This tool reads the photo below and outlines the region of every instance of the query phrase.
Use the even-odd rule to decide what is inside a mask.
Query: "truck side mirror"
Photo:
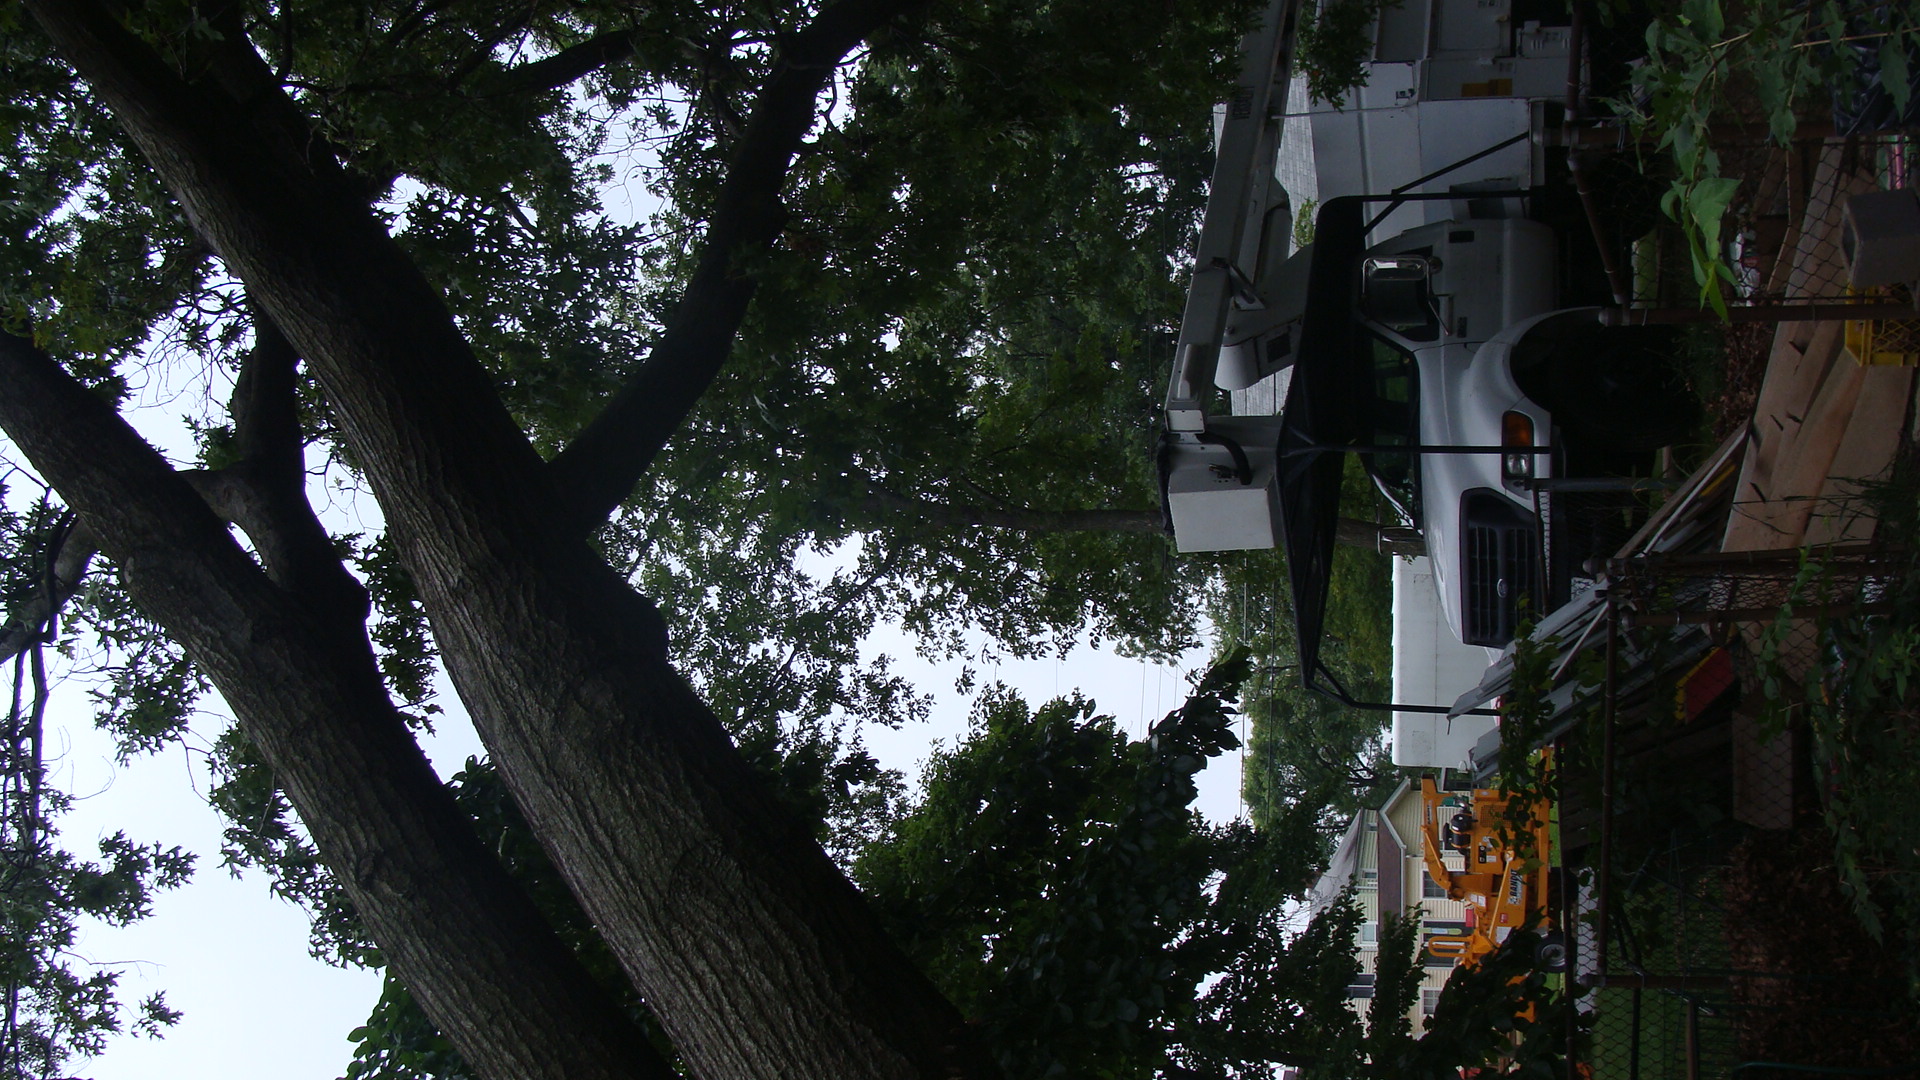
[[[1379,323],[1413,340],[1430,340],[1438,334],[1438,313],[1431,287],[1432,264],[1428,258],[1414,255],[1366,258],[1362,267],[1362,304],[1367,320]]]

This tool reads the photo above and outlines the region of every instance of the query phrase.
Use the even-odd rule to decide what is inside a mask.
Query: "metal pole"
[[[1279,451],[1282,457],[1300,456],[1331,452],[1337,453],[1386,454],[1410,453],[1444,455],[1485,455],[1526,454],[1534,456],[1551,455],[1555,448],[1550,446],[1507,447],[1494,445],[1454,444],[1315,444],[1286,448]]]
[[[1611,560],[1612,573],[1625,574],[1630,562],[1648,570],[1674,568],[1697,568],[1705,570],[1774,564],[1796,565],[1816,549],[1805,547],[1694,553],[1650,553],[1629,559]],[[1832,545],[1818,548],[1818,553],[1823,560],[1867,558],[1875,555],[1899,553],[1900,546],[1870,541],[1857,543]]]
[[[1920,316],[1914,305],[1888,302],[1876,303],[1817,302],[1800,304],[1784,302],[1730,306],[1724,317],[1709,308],[1654,308],[1602,309],[1600,321],[1606,325],[1665,325],[1699,323],[1769,323],[1856,320],[1910,320]]]
[[[1611,588],[1607,598],[1602,724],[1602,758],[1599,847],[1595,912],[1596,956],[1595,979],[1603,985],[1609,971],[1607,959],[1612,871],[1613,809],[1615,778],[1615,717],[1618,688],[1618,606]]]
[[[1698,1003],[1689,998],[1686,1003],[1685,1016],[1685,1080],[1699,1080],[1700,1070],[1699,1012]]]
[[[1634,625],[1648,627],[1672,627],[1680,625],[1705,625],[1723,622],[1750,622],[1771,620],[1779,616],[1782,607],[1776,605],[1771,607],[1637,614],[1630,618]],[[1897,606],[1889,602],[1849,603],[1803,606],[1795,606],[1792,610],[1792,619],[1828,619],[1859,615],[1891,614]]]
[[[1530,481],[1525,485],[1536,491],[1564,493],[1587,493],[1657,491],[1672,490],[1677,486],[1674,482],[1651,478],[1598,477],[1594,478],[1544,478]]]
[[[1726,975],[1664,975],[1628,973],[1601,977],[1589,977],[1586,981],[1588,985],[1597,987],[1628,988],[1654,990],[1715,990],[1727,988],[1730,984],[1730,977]]]

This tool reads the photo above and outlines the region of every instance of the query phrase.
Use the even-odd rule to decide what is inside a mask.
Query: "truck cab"
[[[1304,681],[1355,704],[1318,658],[1336,533],[1342,459],[1356,454],[1402,520],[1425,544],[1446,625],[1462,643],[1497,651],[1529,616],[1543,615],[1568,597],[1591,546],[1557,518],[1556,491],[1608,472],[1626,455],[1645,454],[1691,422],[1688,406],[1661,381],[1665,329],[1605,326],[1581,273],[1585,223],[1562,220],[1567,198],[1553,188],[1552,101],[1576,73],[1570,35],[1501,0],[1417,0],[1382,12],[1368,84],[1350,110],[1312,113],[1320,203],[1310,244],[1286,254],[1294,219],[1288,194],[1276,181],[1293,44],[1294,0],[1276,0],[1263,27],[1244,42],[1242,78],[1222,113],[1214,177],[1163,415],[1159,465],[1166,516],[1179,551],[1285,547]],[[1213,396],[1269,379],[1286,381],[1278,415],[1215,415]]]

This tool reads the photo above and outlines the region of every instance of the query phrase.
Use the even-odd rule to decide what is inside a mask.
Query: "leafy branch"
[[[1740,179],[1724,175],[1721,159],[1711,143],[1712,125],[1744,107],[1757,104],[1771,139],[1784,146],[1791,141],[1811,95],[1854,78],[1854,50],[1842,46],[1877,40],[1882,81],[1897,113],[1905,112],[1910,94],[1908,50],[1920,37],[1920,28],[1899,25],[1888,4],[1845,11],[1836,4],[1763,0],[1734,8],[1733,22],[1721,0],[1683,0],[1676,12],[1654,19],[1646,30],[1646,61],[1633,71],[1630,94],[1610,103],[1642,143],[1670,153],[1678,172],[1661,201],[1662,211],[1679,225],[1687,241],[1701,305],[1727,318],[1726,290],[1736,279],[1724,253],[1723,226],[1740,188]]]
[[[1296,35],[1296,62],[1307,79],[1309,97],[1343,109],[1346,94],[1367,85],[1374,42],[1374,27],[1379,14],[1388,7],[1398,8],[1403,0],[1319,0],[1310,11],[1303,12]]]

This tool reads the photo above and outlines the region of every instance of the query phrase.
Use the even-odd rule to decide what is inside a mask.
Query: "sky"
[[[346,1034],[365,1020],[379,994],[378,973],[329,967],[308,957],[305,913],[272,895],[266,874],[231,874],[219,864],[220,818],[203,799],[210,780],[204,751],[229,721],[218,698],[209,698],[189,740],[153,756],[117,763],[112,742],[93,728],[84,686],[71,678],[56,688],[48,720],[52,782],[77,796],[72,811],[57,823],[67,847],[85,858],[98,838],[124,829],[134,842],[179,845],[199,855],[198,868],[189,885],[158,896],[152,917],[124,928],[88,925],[74,948],[79,958],[121,972],[121,1001],[136,1001],[157,989],[185,1016],[161,1041],[120,1037],[96,1060],[72,1063],[73,1076],[93,1080],[217,1080],[268,1073],[282,1080],[332,1080],[341,1074],[352,1052]],[[1002,662],[979,671],[981,687],[1004,681],[1035,704],[1078,689],[1135,736],[1185,699],[1189,675],[1207,659],[1196,650],[1175,666],[1146,663],[1082,646],[1064,659]],[[962,738],[973,698],[955,692],[958,662],[935,663],[913,656],[911,642],[895,628],[880,627],[866,646],[894,657],[896,670],[937,699],[930,722],[893,731],[878,727],[864,732],[865,743],[885,767],[899,769],[915,785],[930,747]],[[179,465],[193,457],[181,414],[202,401],[224,402],[230,387],[208,386],[204,368],[148,369],[156,381],[140,389],[135,424]],[[438,702],[447,710],[424,745],[444,778],[483,749],[444,678]],[[1233,754],[1215,760],[1200,776],[1199,808],[1216,823],[1239,817],[1240,758]],[[378,527],[377,507],[316,479],[310,494],[330,528],[339,533]],[[609,211],[628,221],[646,217],[652,199],[622,171],[606,198]]]
[[[204,702],[188,739],[159,753],[119,762],[112,741],[94,728],[86,678],[57,669],[48,722],[50,783],[76,796],[72,810],[57,822],[64,845],[84,858],[95,854],[97,839],[124,830],[134,842],[179,845],[199,856],[196,872],[186,887],[158,895],[152,916],[125,928],[86,924],[74,950],[81,960],[120,972],[123,1003],[161,989],[184,1017],[162,1040],[119,1037],[99,1059],[73,1063],[73,1075],[91,1080],[215,1080],[269,1073],[285,1080],[334,1080],[352,1054],[347,1034],[365,1020],[379,994],[378,973],[330,967],[309,957],[305,914],[272,894],[266,874],[223,869],[219,853],[222,821],[204,799],[211,780],[205,750],[231,720],[216,696]],[[979,670],[981,687],[1004,681],[1034,704],[1078,689],[1135,736],[1185,699],[1188,675],[1207,660],[1198,650],[1176,665],[1151,664],[1084,647],[1061,659],[1007,660]],[[913,655],[911,640],[895,628],[882,626],[867,640],[866,649],[894,657],[897,670],[936,698],[931,720],[895,731],[877,727],[863,732],[866,745],[882,763],[916,783],[930,747],[963,737],[973,697],[955,692],[959,662],[934,663]],[[161,375],[139,391],[135,423],[178,464],[188,463],[192,450],[179,419],[190,402],[224,400],[228,388],[204,386],[204,374]],[[454,692],[442,678],[438,700],[447,710],[423,744],[443,777],[482,750]],[[1229,821],[1240,814],[1238,756],[1216,760],[1200,777],[1200,807],[1212,821]],[[378,508],[317,478],[310,495],[336,533],[378,527]]]
[[[236,878],[219,866],[220,820],[203,798],[209,780],[202,746],[217,734],[222,718],[209,710],[190,744],[118,765],[110,741],[93,729],[81,687],[70,682],[55,692],[55,781],[80,797],[60,826],[66,844],[83,851],[99,836],[125,829],[136,842],[179,844],[200,855],[198,870],[187,887],[161,895],[151,918],[122,929],[91,925],[76,948],[81,957],[123,971],[122,1000],[135,1000],[158,988],[185,1017],[163,1040],[119,1038],[102,1058],[76,1066],[73,1075],[98,1080],[249,1077],[266,1071],[283,1080],[330,1080],[340,1075],[351,1053],[346,1034],[365,1019],[379,993],[377,974],[328,967],[307,957],[305,914],[270,894],[267,876],[254,871]],[[1135,734],[1185,699],[1185,671],[1082,649],[1063,660],[1008,662],[980,673],[1018,688],[1034,703],[1078,687]],[[934,740],[951,742],[964,732],[969,700],[952,693],[957,665],[934,665],[916,658],[902,660],[904,671],[938,697],[934,720],[897,732],[879,729],[866,732],[867,744],[886,767],[902,769],[913,780]],[[480,749],[449,688],[440,698],[448,709],[427,749],[444,776]],[[1217,760],[1201,775],[1201,808],[1216,822],[1239,814],[1239,759],[1231,755]],[[881,642],[882,634],[869,644],[901,656],[900,641]]]

